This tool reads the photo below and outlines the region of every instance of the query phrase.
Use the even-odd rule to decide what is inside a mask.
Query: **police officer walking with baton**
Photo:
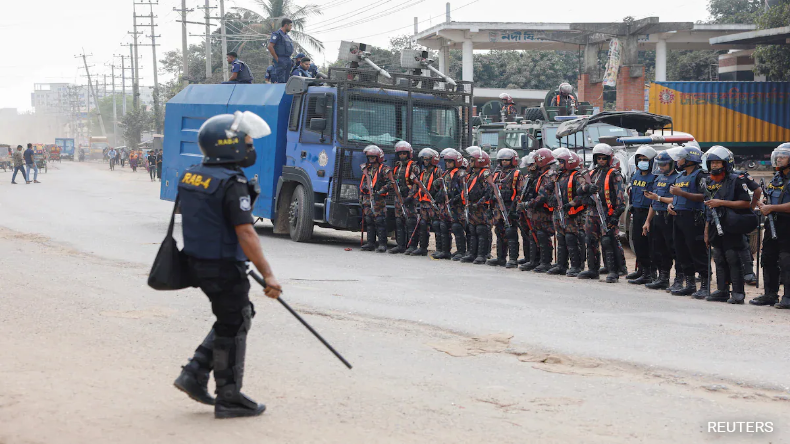
[[[249,299],[250,286],[246,273],[246,261],[251,261],[263,276],[267,285],[264,292],[268,297],[276,299],[281,295],[281,287],[263,253],[253,223],[252,209],[260,188],[257,183],[246,178],[241,168],[254,165],[256,157],[252,139],[270,135],[270,129],[264,120],[250,112],[238,112],[234,115],[224,114],[209,118],[198,131],[198,144],[204,156],[203,162],[186,170],[178,185],[178,199],[181,209],[184,244],[183,252],[187,257],[189,280],[206,294],[211,303],[216,322],[174,384],[196,401],[215,406],[215,418],[257,416],[264,412],[265,405],[256,403],[241,393],[244,371],[247,336],[254,314],[254,308]],[[207,390],[208,377],[212,370],[215,377],[217,400],[210,396]]]

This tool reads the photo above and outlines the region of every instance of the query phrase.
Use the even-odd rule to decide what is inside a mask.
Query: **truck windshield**
[[[348,113],[348,141],[370,143],[386,146],[391,146],[398,141],[404,139],[403,122],[405,118],[405,107],[398,103],[367,100],[361,99],[349,100]]]
[[[438,148],[456,147],[459,145],[458,130],[459,118],[456,110],[452,108],[440,107],[425,105],[415,105],[413,109],[412,144],[420,146],[428,146]]]
[[[479,146],[488,145],[492,147],[498,147],[498,143],[499,133],[497,132],[481,132],[480,135]]]

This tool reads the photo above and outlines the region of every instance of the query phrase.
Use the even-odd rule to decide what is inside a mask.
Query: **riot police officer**
[[[246,274],[246,261],[250,260],[266,279],[265,295],[272,298],[280,297],[281,288],[262,252],[257,234],[253,227],[254,219],[251,211],[260,189],[256,182],[247,180],[241,167],[253,166],[257,156],[251,140],[271,134],[268,125],[254,113],[237,111],[235,115],[226,114],[215,116],[204,122],[198,133],[198,144],[204,156],[203,162],[186,170],[178,185],[178,195],[182,216],[184,245],[183,252],[187,255],[190,281],[209,297],[216,320],[214,326],[173,384],[196,401],[215,406],[215,418],[226,418],[260,415],[265,409],[265,405],[256,403],[241,393],[244,372],[247,335],[255,312],[249,298],[250,287]],[[213,370],[216,383],[216,400],[207,393],[208,374]]]
[[[395,205],[395,232],[397,245],[389,250],[389,254],[397,254],[406,252],[410,254],[417,249],[417,242],[413,239],[413,234],[417,225],[417,219],[418,211],[415,207],[415,197],[419,189],[415,181],[420,172],[419,164],[412,160],[413,150],[412,146],[406,141],[398,141],[395,146],[395,164],[393,170],[394,180],[393,187],[397,187],[398,191],[403,199],[403,209],[399,205]]]
[[[676,257],[673,234],[674,216],[668,213],[667,208],[673,199],[669,192],[669,187],[674,183],[678,174],[675,169],[675,158],[672,154],[683,148],[676,147],[657,154],[654,159],[653,174],[655,178],[653,190],[645,192],[645,197],[652,201],[647,218],[642,227],[643,236],[650,235],[651,265],[658,270],[658,276],[654,281],[645,285],[648,289],[661,289],[680,290],[683,285],[683,274]],[[675,278],[672,286],[669,285],[670,271],[674,261],[675,267]]]
[[[470,154],[472,169],[467,179],[467,191],[469,211],[468,222],[469,228],[468,233],[469,239],[467,253],[460,261],[465,263],[484,264],[490,247],[491,229],[487,215],[490,190],[488,186],[490,161],[489,155],[479,147],[473,146],[465,150]]]
[[[506,268],[514,268],[518,266],[519,246],[518,229],[517,225],[518,221],[517,212],[511,210],[523,183],[521,173],[517,167],[518,155],[512,148],[502,148],[497,153],[497,160],[499,168],[491,177],[496,188],[494,191],[497,196],[492,204],[497,206],[497,211],[493,211],[493,224],[497,239],[497,258],[488,260],[486,264],[494,266],[506,266]],[[499,198],[504,208],[499,208]]]
[[[555,193],[558,197],[556,212],[562,211],[564,224],[557,232],[558,256],[556,267],[549,270],[547,274],[558,274],[562,273],[570,277],[577,277],[583,270],[582,258],[584,254],[584,225],[587,213],[587,208],[583,201],[582,191],[586,183],[583,177],[584,173],[581,169],[582,159],[575,153],[570,151],[566,148],[561,148],[554,151],[556,160],[560,163],[561,173],[557,181]],[[563,271],[561,264],[565,265],[567,261],[560,257],[561,253],[560,244],[566,252],[571,267]],[[553,272],[554,268],[559,268],[558,272]],[[558,217],[554,222],[560,222]],[[560,232],[564,233],[561,238]]]
[[[590,196],[596,196],[602,207],[598,210],[598,202],[590,208],[590,212],[585,223],[585,234],[587,247],[588,269],[577,276],[581,279],[597,279],[600,273],[599,266],[602,249],[608,273],[606,283],[615,283],[619,281],[619,269],[617,255],[617,231],[619,224],[619,219],[625,208],[624,190],[622,176],[612,165],[614,157],[614,151],[608,144],[600,143],[593,148],[593,157],[594,169],[590,175],[591,183],[585,186],[584,194]]]
[[[763,246],[763,263],[765,294],[750,301],[750,304],[763,306],[776,304],[775,308],[790,309],[790,243],[790,181],[790,143],[783,143],[772,152],[771,161],[776,173],[766,188],[767,204],[759,203],[760,212],[767,218]],[[781,300],[777,304],[780,281],[784,286],[784,294]],[[772,237],[775,231],[776,238]]]
[[[449,202],[451,217],[451,225],[450,229],[455,240],[456,246],[456,252],[450,257],[454,261],[460,261],[466,254],[467,245],[466,232],[467,219],[466,217],[467,209],[465,194],[466,172],[463,166],[464,159],[461,153],[453,149],[444,155],[445,169],[443,179],[445,184]],[[445,252],[449,254],[449,247],[445,247]]]
[[[361,247],[362,252],[375,250],[378,254],[387,252],[386,199],[393,184],[391,179],[390,168],[384,164],[385,157],[382,149],[375,145],[368,145],[363,151],[368,162],[362,166],[362,177],[360,183],[360,201],[364,222],[367,228],[367,243]],[[375,243],[378,237],[378,244]]]
[[[531,200],[522,204],[522,208],[531,213],[535,233],[540,253],[540,264],[531,271],[543,274],[551,269],[552,249],[551,240],[554,235],[553,213],[556,209],[549,204],[554,200],[554,187],[556,172],[555,167],[557,163],[551,150],[544,148],[535,151],[535,160],[539,173],[535,186],[535,197]]]
[[[732,166],[734,162],[730,162],[732,154],[725,147],[715,146],[706,151],[706,163],[711,178],[706,183],[707,191],[710,196],[705,202],[708,212],[707,224],[705,226],[704,237],[706,244],[710,245],[716,269],[716,279],[717,289],[705,298],[709,301],[728,302],[732,304],[743,304],[745,297],[744,280],[741,261],[738,252],[744,249],[744,234],[752,231],[758,224],[757,218],[750,208],[750,198],[748,188],[738,174],[733,173]],[[729,290],[730,282],[732,286],[732,295]]]
[[[423,148],[418,155],[422,162],[421,171],[418,178],[420,190],[417,194],[420,207],[420,219],[418,225],[419,247],[410,254],[414,256],[426,256],[429,239],[429,229],[434,228],[436,248],[441,251],[442,243],[440,225],[440,211],[435,201],[442,199],[440,179],[441,173],[438,167],[440,154],[431,148]]]
[[[227,60],[231,65],[231,73],[228,81],[221,83],[226,84],[251,84],[253,80],[253,77],[248,67],[245,62],[238,60],[238,54],[232,51],[227,53]]]
[[[292,19],[287,18],[283,18],[281,22],[281,28],[274,32],[272,34],[268,44],[268,52],[272,55],[274,68],[272,78],[272,83],[286,83],[293,67],[291,57],[294,50],[294,46],[292,41],[288,34],[292,29],[293,25]]]
[[[559,86],[557,95],[551,99],[551,106],[560,108],[558,114],[563,116],[566,115],[571,115],[575,114],[576,102],[573,93],[573,88],[568,82],[562,82]]]
[[[652,202],[646,195],[653,191],[656,177],[652,172],[653,168],[653,160],[657,154],[654,148],[644,144],[635,152],[636,169],[631,178],[629,195],[633,220],[633,227],[638,228],[632,233],[634,250],[641,275],[628,281],[631,284],[643,285],[653,282],[656,278],[656,269],[651,260],[649,232],[637,229],[645,225]]]
[[[527,170],[526,177],[516,206],[519,217],[519,226],[522,236],[524,255],[524,262],[520,264],[519,269],[522,271],[529,271],[540,265],[538,245],[536,233],[533,229],[533,222],[531,219],[531,212],[527,211],[522,203],[531,201],[536,195],[534,185],[539,176],[537,166],[535,162],[535,153],[533,151],[523,158],[519,168]]]
[[[668,212],[674,216],[674,238],[676,254],[676,259],[681,265],[686,283],[684,287],[670,293],[679,296],[692,295],[699,298],[706,298],[709,292],[709,284],[707,276],[707,260],[706,246],[704,240],[704,220],[703,207],[704,195],[702,190],[706,176],[700,166],[702,153],[699,149],[693,146],[686,146],[677,153],[678,159],[675,164],[681,169],[681,173],[669,190],[674,197],[672,203],[668,205]],[[695,273],[699,273],[702,277],[700,289],[696,289]]]

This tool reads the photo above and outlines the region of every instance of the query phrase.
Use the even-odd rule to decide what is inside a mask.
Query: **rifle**
[[[510,228],[511,226],[508,218],[508,214],[502,199],[501,194],[499,188],[493,181],[493,176],[489,175],[486,181],[491,186],[494,191],[495,196],[498,206],[503,217],[506,228]]]
[[[768,222],[768,226],[773,240],[777,239],[777,231],[776,233],[774,214],[770,214],[766,216]],[[768,195],[765,188],[764,179],[761,178],[760,185],[762,192],[763,196]]]
[[[430,193],[420,179],[418,179],[415,181],[421,189],[424,194],[428,197],[431,204],[434,209],[437,213],[437,215],[441,212],[435,201]]]
[[[716,229],[719,236],[724,236],[724,230],[723,230],[718,212],[713,208],[707,208],[706,206],[707,210],[711,212]],[[708,187],[709,181],[705,180],[703,183],[703,187],[704,201],[707,202],[713,198]]]
[[[763,217],[762,212],[758,210],[758,228],[757,226],[758,234],[757,259],[756,258],[757,264],[757,271],[755,275],[756,276],[755,283],[755,287],[759,289],[760,264],[760,258],[762,246]],[[761,182],[763,181],[761,178]]]
[[[366,172],[366,165],[362,165],[361,168],[363,176],[367,183],[370,199],[369,197],[369,201],[371,212],[374,212],[373,199],[373,190],[372,184],[370,178]],[[365,230],[365,218],[363,214],[362,219],[362,227],[360,239],[360,245],[364,244],[363,243]]]
[[[563,202],[560,187],[559,185],[560,177],[559,175],[554,184],[555,196],[557,203],[556,211],[558,212],[558,217],[561,225],[564,229],[566,226],[562,206],[563,206]],[[570,183],[568,185],[570,188]]]
[[[445,194],[445,205],[447,212],[448,217],[452,220],[452,214],[449,203],[450,202],[448,189],[446,185],[444,175],[441,178],[441,184]],[[446,176],[447,172],[445,172]]]
[[[605,214],[603,206],[598,193],[592,193],[590,196],[596,206],[596,210],[600,218],[601,224],[602,235],[606,235],[607,231],[607,224],[604,215]],[[589,171],[582,173],[582,176],[585,180],[588,185],[593,185],[590,178]]]
[[[469,174],[464,174],[461,180],[463,189],[462,189],[464,204],[465,221],[468,225],[469,219],[469,209],[468,186],[468,180]]]
[[[393,187],[395,190],[395,194],[404,216],[408,216],[412,213],[407,213],[402,195],[400,192],[398,183],[393,174],[392,170],[389,170],[388,177],[392,182],[394,186]]]

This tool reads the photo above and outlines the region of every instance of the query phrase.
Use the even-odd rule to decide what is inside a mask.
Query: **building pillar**
[[[616,87],[616,110],[621,111],[628,111],[633,110],[644,111],[645,107],[644,93],[645,89],[644,72],[644,65],[637,64],[638,60],[638,43],[636,35],[630,35],[622,38],[622,50],[621,65],[617,76]]]
[[[665,39],[659,39],[656,46],[655,61],[655,81],[667,81],[666,74],[667,52],[667,43]]]
[[[447,52],[446,47],[447,46],[442,45],[438,51],[438,55],[439,71],[445,74],[448,74],[448,69],[449,67],[447,65],[445,56]]]
[[[473,82],[473,43],[471,39],[466,39],[463,41],[462,52],[462,80]]]
[[[590,102],[592,106],[597,107],[602,111],[603,109],[603,85],[601,81],[601,76],[598,64],[598,45],[586,45],[584,51],[583,70],[578,82],[577,89],[577,96],[580,101]]]

